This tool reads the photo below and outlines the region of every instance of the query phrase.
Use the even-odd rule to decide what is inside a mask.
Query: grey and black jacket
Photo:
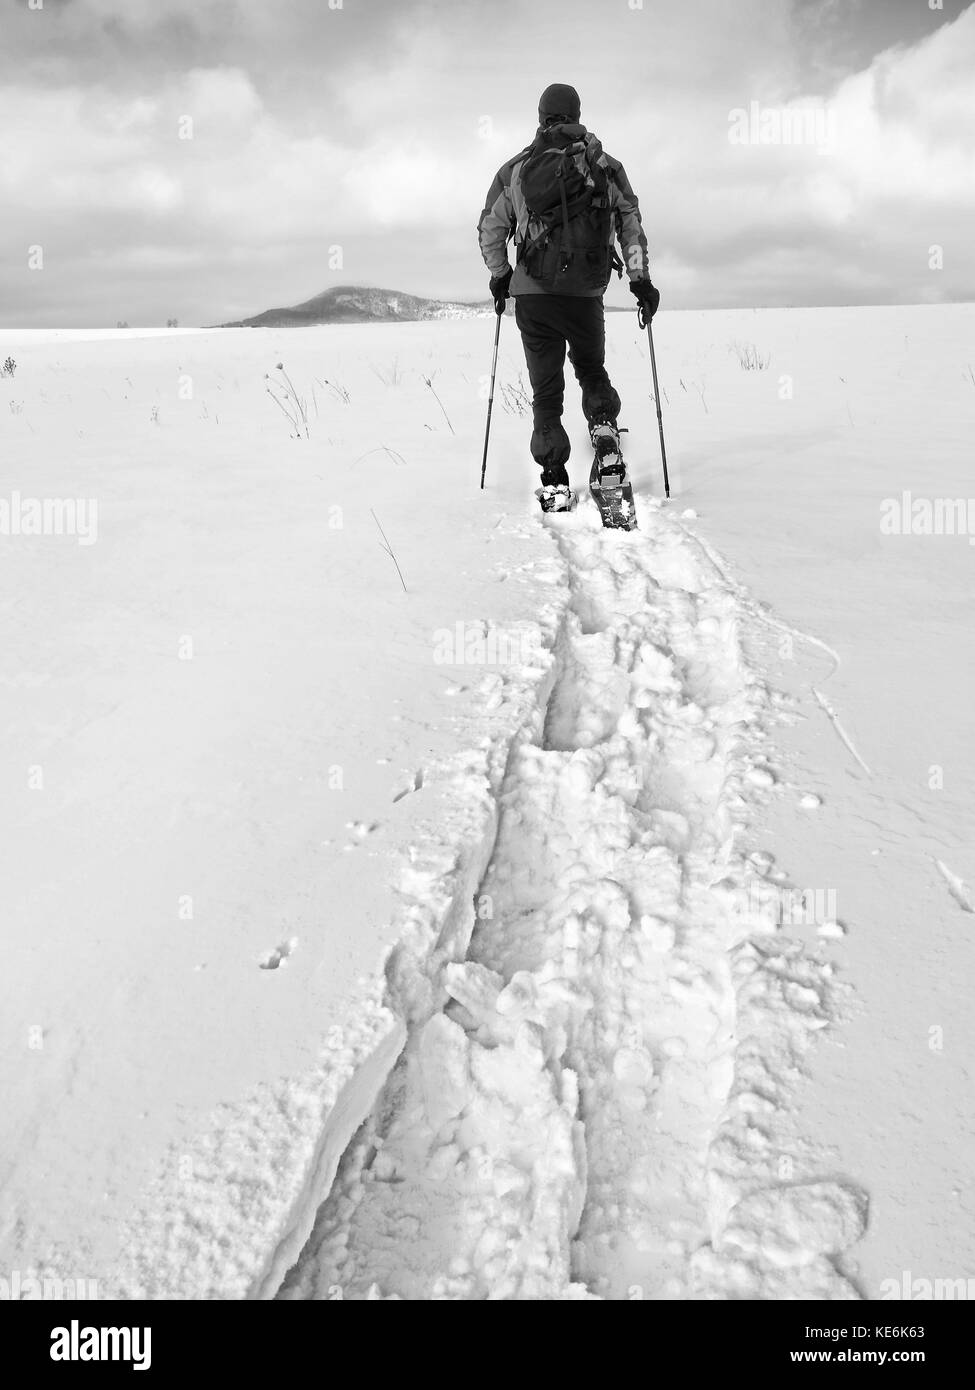
[[[493,180],[478,225],[479,244],[483,259],[492,277],[504,275],[509,267],[507,244],[513,240],[517,249],[532,239],[535,231],[520,185],[520,167],[530,151],[531,145],[503,165]],[[604,152],[596,136],[576,126],[585,145],[587,160],[605,173],[610,211],[607,251],[611,252],[614,242],[618,241],[628,277],[632,280],[649,279],[649,255],[638,202],[621,163]],[[554,288],[531,278],[522,264],[517,260],[509,291],[513,296],[536,293],[566,293],[594,297],[602,296],[606,287],[574,288],[568,283]]]

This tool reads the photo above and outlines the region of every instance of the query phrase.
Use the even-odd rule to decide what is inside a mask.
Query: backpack
[[[540,131],[520,166],[520,183],[528,214],[527,230],[517,248],[517,260],[529,276],[551,291],[570,294],[607,288],[612,269],[618,262],[610,240],[611,217],[608,175],[597,162],[601,147],[596,139],[585,140],[584,127],[564,125]]]

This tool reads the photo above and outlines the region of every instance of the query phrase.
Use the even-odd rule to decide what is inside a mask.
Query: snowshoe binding
[[[594,449],[594,459],[590,476],[590,491],[599,509],[604,527],[629,530],[636,529],[637,521],[632,487],[628,479],[620,445],[620,431],[613,422],[596,422],[590,430]]]

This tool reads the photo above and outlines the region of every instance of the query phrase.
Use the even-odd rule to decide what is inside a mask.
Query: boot
[[[568,485],[543,485],[536,493],[543,512],[563,512],[571,510],[573,500],[571,491]]]

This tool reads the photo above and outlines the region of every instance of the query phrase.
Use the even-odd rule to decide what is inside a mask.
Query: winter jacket
[[[504,275],[509,267],[507,244],[513,237],[517,249],[527,237],[529,217],[520,184],[520,166],[530,151],[530,145],[501,167],[491,186],[478,225],[479,244],[484,261],[492,277]],[[607,174],[609,203],[612,214],[609,233],[609,248],[618,240],[623,253],[625,267],[631,281],[649,278],[648,249],[637,200],[621,163],[604,152],[596,136],[579,126],[569,128],[585,141],[590,162],[600,166]],[[605,289],[596,288],[575,290],[551,289],[530,277],[520,263],[516,263],[510,286],[511,295],[539,293],[572,293],[589,297],[601,297]]]

